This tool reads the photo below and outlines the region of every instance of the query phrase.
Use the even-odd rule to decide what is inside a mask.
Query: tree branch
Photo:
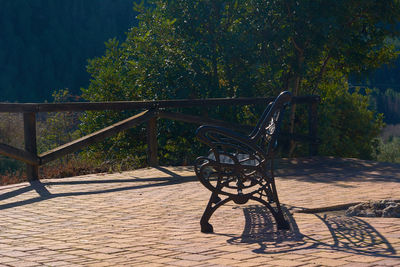
[[[316,79],[314,81],[315,83],[311,92],[311,94],[314,94],[317,89],[318,86],[321,80],[323,75],[326,71],[326,67],[328,63],[331,58],[331,56],[329,52],[328,54],[324,60],[320,70],[318,74]]]

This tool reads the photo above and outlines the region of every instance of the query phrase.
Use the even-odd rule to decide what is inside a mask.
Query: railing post
[[[24,134],[25,150],[35,155],[37,155],[36,133],[36,113],[32,112],[28,113],[23,113],[24,127]],[[38,180],[39,177],[38,172],[38,165],[26,164],[26,172],[28,180]]]
[[[310,139],[309,146],[309,152],[310,156],[315,156],[318,154],[318,150],[317,131],[317,109],[318,101],[313,101],[309,106],[309,115],[308,113],[309,119],[309,136],[311,140]]]
[[[158,154],[157,133],[157,116],[154,116],[148,120],[147,129],[147,138],[148,150],[147,148],[148,154],[148,164],[153,167],[158,166]]]

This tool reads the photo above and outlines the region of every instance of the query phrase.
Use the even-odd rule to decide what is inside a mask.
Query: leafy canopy
[[[319,110],[330,113],[320,119],[321,133],[335,132],[337,136],[346,136],[339,140],[328,136],[322,140],[321,153],[342,156],[369,157],[370,151],[364,147],[369,146],[382,124],[367,107],[368,97],[356,93],[348,94],[345,81],[350,73],[369,71],[395,58],[397,53],[387,38],[399,35],[396,26],[400,16],[400,3],[396,0],[381,1],[377,0],[306,0],[302,1],[288,0],[237,0],[233,1],[211,0],[156,0],[147,5],[137,5],[139,25],[128,30],[126,41],[120,44],[114,38],[106,44],[107,50],[104,56],[90,60],[88,70],[92,77],[89,87],[83,90],[83,98],[92,101],[224,97],[272,96],[283,90],[293,91],[294,95],[319,94],[324,97]],[[159,127],[160,155],[169,160],[178,161],[184,158],[190,161],[198,148],[188,146],[197,142],[192,142],[194,127],[178,123],[161,121]],[[143,154],[145,150],[144,128],[137,128],[95,149],[117,153]],[[255,108],[240,108],[231,107],[211,110],[190,110],[195,114],[202,114],[242,123],[253,123],[259,109]],[[88,132],[101,128],[127,115],[113,112],[93,112],[86,115],[82,129]],[[300,108],[293,117],[294,127],[300,131],[305,128],[305,121]],[[358,114],[359,123],[338,125],[353,114]],[[349,107],[341,111],[342,106],[337,104],[340,99]],[[353,113],[353,105],[358,105],[359,112]],[[296,153],[303,153],[300,145]],[[354,144],[349,152],[348,144]],[[118,147],[117,151],[109,150]]]

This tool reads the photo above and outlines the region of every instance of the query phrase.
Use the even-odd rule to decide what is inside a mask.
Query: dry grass
[[[94,166],[92,162],[89,162],[76,159],[65,161],[58,161],[51,164],[40,167],[39,172],[39,176],[41,179],[46,178],[59,178],[76,176],[94,173],[107,172],[113,169],[106,165],[108,164],[103,164],[98,166]],[[20,168],[20,169],[12,171],[6,171],[0,174],[0,185],[6,185],[20,183],[28,180],[27,179],[24,167]]]
[[[24,171],[22,170],[12,172],[6,171],[4,173],[0,174],[0,186],[2,185],[6,185],[20,183],[26,181],[26,175]]]
[[[40,170],[40,178],[60,178],[76,176],[95,173],[99,173],[106,172],[110,171],[110,166],[107,166],[107,164],[96,164],[91,161],[86,161],[81,159],[77,157],[74,157],[67,160],[63,159],[41,167]]]
[[[103,162],[97,162],[93,160],[82,158],[79,154],[68,156],[40,167],[39,170],[39,179],[54,178],[59,178],[70,177],[89,174],[100,173],[108,173],[132,170],[139,166],[131,159],[118,160]],[[20,168],[12,171],[5,171],[0,174],[0,186],[19,183],[27,181],[27,179],[24,165],[21,164]]]

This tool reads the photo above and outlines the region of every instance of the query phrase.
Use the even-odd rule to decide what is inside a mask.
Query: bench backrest
[[[290,92],[286,91],[280,93],[278,97],[272,102],[268,104],[256,126],[252,132],[249,137],[256,142],[260,140],[267,143],[267,149],[266,154],[272,153],[277,143],[277,138],[280,128],[282,121],[283,115],[285,108],[291,101],[292,96]]]

